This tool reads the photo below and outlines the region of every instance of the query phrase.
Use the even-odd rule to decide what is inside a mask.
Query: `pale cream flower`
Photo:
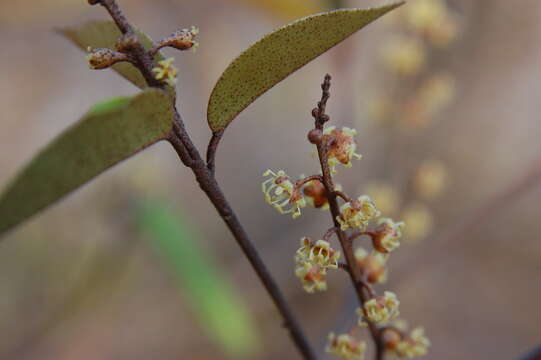
[[[363,360],[367,346],[365,342],[357,340],[349,334],[342,334],[337,336],[333,333],[329,333],[329,342],[326,349],[327,352],[335,356],[345,360]]]
[[[357,313],[359,316],[359,323],[360,325],[364,324],[365,320],[368,320],[375,323],[381,323],[388,322],[399,315],[399,305],[400,303],[397,297],[393,292],[385,291],[383,296],[378,296],[369,300],[364,303],[363,309],[357,309]]]
[[[340,257],[340,252],[333,250],[328,241],[318,240],[314,243],[309,238],[305,237],[301,239],[301,247],[297,251],[295,257],[296,262],[299,263],[308,262],[317,265],[326,269],[338,269],[338,261]]]
[[[357,199],[343,204],[340,209],[341,214],[337,218],[338,223],[340,224],[342,230],[347,230],[348,228],[357,229],[364,231],[371,220],[380,216],[380,212],[376,208],[374,203],[369,196],[363,195]]]
[[[306,205],[305,199],[299,191],[295,191],[294,185],[284,171],[280,170],[276,173],[270,170],[268,170],[262,175],[266,177],[269,176],[271,177],[262,183],[262,190],[265,196],[266,202],[274,207],[280,214],[292,214],[293,219],[302,215],[300,209]]]
[[[355,153],[357,146],[354,137],[357,133],[355,129],[344,127],[340,130],[333,126],[329,126],[324,129],[323,134],[323,141],[328,144],[328,154],[327,152],[329,166],[334,173],[336,165],[341,164],[348,168],[352,167],[351,159],[361,159],[362,155]]]
[[[396,249],[400,246],[400,238],[402,235],[402,231],[405,225],[404,222],[395,222],[391,219],[387,218],[379,219],[378,225],[374,232],[375,234],[373,239],[374,241],[374,246],[376,250],[382,253],[387,253],[391,252]]]
[[[406,338],[399,342],[396,347],[391,351],[399,357],[404,358],[411,358],[418,357],[426,355],[430,346],[430,341],[425,335],[424,328],[418,327],[413,330]]]
[[[326,276],[326,270],[325,268],[310,262],[302,262],[297,264],[295,271],[296,276],[301,279],[302,284],[305,291],[309,293],[313,293],[317,291],[324,291],[327,289]]]

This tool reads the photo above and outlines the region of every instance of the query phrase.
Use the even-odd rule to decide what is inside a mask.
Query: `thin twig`
[[[539,346],[527,354],[520,358],[522,360],[541,360],[541,346]]]
[[[351,199],[343,192],[339,190],[336,190],[333,192],[335,196],[341,197],[344,201],[349,202],[351,202]]]
[[[361,306],[374,295],[373,289],[364,279],[359,267],[356,264],[352,243],[348,238],[345,232],[340,229],[340,225],[336,219],[340,216],[340,212],[337,200],[337,195],[335,191],[331,172],[328,163],[327,144],[323,141],[316,144],[323,178],[323,183],[327,191],[331,215],[334,225],[337,229],[336,233],[339,239],[345,257],[349,275],[354,286]],[[330,95],[331,76],[327,74],[322,85],[322,100],[318,102],[318,106],[312,113],[315,119],[315,128],[323,132],[324,123],[329,120],[329,116],[325,114],[326,105]],[[376,346],[376,360],[382,360],[384,355],[384,347],[379,330],[375,324],[367,320],[369,330]],[[368,294],[364,293],[366,289]]]
[[[254,246],[227,200],[213,174],[215,151],[221,135],[214,135],[214,141],[211,140],[210,168],[202,158],[185,129],[183,120],[175,106],[174,110],[174,124],[172,132],[167,139],[174,148],[183,164],[191,168],[201,188],[205,193],[225,223],[254,269],[283,318],[284,325],[288,330],[297,348],[302,355],[304,359],[312,360],[317,358],[298,322],[274,279],[263,262]],[[153,87],[164,88],[164,84],[152,77],[153,58],[140,46],[132,50],[137,61],[136,65],[146,79],[148,84]],[[133,29],[123,14],[115,0],[90,0],[91,4],[100,4],[105,7],[123,34],[133,33]]]

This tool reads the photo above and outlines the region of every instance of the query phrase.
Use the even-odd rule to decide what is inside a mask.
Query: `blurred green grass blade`
[[[198,237],[182,219],[178,212],[174,212],[163,202],[147,199],[142,203],[139,213],[139,223],[142,231],[150,241],[154,249],[159,253],[174,276],[200,322],[202,328],[206,330],[211,338],[222,347],[226,354],[234,358],[252,358],[259,349],[260,343],[257,331],[242,299],[212,260],[209,254],[202,250],[197,241]]]
[[[60,199],[64,196],[117,163],[164,138],[169,134],[172,126],[172,107],[170,98],[163,90],[149,89],[136,96],[112,99],[96,105],[79,121],[63,132],[38,154],[29,163],[7,187],[0,195],[0,234],[6,231]]]
[[[78,26],[61,28],[59,31],[85,52],[89,46],[92,48],[104,48],[115,49],[115,44],[118,38],[122,35],[113,21],[92,21],[82,25]],[[141,89],[149,87],[138,69],[129,63],[124,62],[113,65],[112,69]],[[136,32],[143,46],[149,50],[152,46],[152,40],[146,35],[137,29]],[[161,53],[157,53],[155,58],[156,62],[165,59]]]
[[[238,114],[265,92],[294,72],[368,24],[402,4],[398,3],[377,8],[367,9],[343,9],[309,16],[294,22],[266,35],[237,57],[226,69],[217,82],[210,96],[207,112],[208,123],[213,132],[224,130]]]

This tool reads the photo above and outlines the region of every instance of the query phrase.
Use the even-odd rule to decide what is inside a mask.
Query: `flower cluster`
[[[406,335],[401,331],[396,328],[389,328],[384,331],[383,342],[387,352],[394,355],[399,358],[412,358],[426,355],[431,344],[429,340],[425,335],[423,327],[417,327],[408,335]]]
[[[172,64],[175,59],[171,57],[164,60],[158,62],[158,66],[157,66],[151,70],[155,73],[155,77],[157,80],[161,80],[167,83],[168,85],[173,86],[176,84],[177,80],[178,69]]]
[[[365,195],[364,195],[355,200],[350,201],[343,204],[340,209],[341,214],[336,219],[340,225],[342,230],[346,230],[350,228],[364,231],[371,220],[377,218],[380,214],[371,198]]]
[[[366,347],[366,343],[362,341],[356,340],[353,336],[346,334],[342,334],[337,336],[333,333],[329,333],[329,342],[327,346],[326,351],[331,354],[345,360],[363,360],[365,355]]]
[[[265,196],[266,202],[274,207],[279,212],[282,214],[291,214],[294,219],[301,215],[300,209],[306,206],[306,202],[300,191],[296,188],[284,171],[280,170],[276,173],[269,169],[262,175],[269,178],[262,183],[262,190]]]
[[[386,282],[388,274],[386,268],[386,264],[388,256],[376,251],[370,253],[365,249],[360,247],[355,250],[354,256],[357,262],[357,266],[361,269],[361,271],[369,283],[382,283]]]
[[[383,296],[377,296],[365,302],[362,308],[357,309],[357,313],[359,316],[359,324],[364,325],[366,320],[376,323],[385,323],[395,318],[399,315],[399,306],[400,302],[395,294],[389,291],[385,291]]]
[[[362,159],[361,155],[355,152],[357,146],[354,137],[357,133],[355,129],[344,127],[340,130],[333,126],[328,126],[323,131],[323,141],[328,145],[327,153],[328,163],[331,171],[335,172],[336,165],[341,164],[350,169],[352,166],[351,159]]]
[[[340,253],[332,249],[329,243],[323,240],[318,240],[314,243],[309,238],[305,237],[301,239],[301,246],[297,251],[295,255],[296,268],[295,270],[296,276],[300,278],[304,288],[308,293],[312,293],[316,291],[323,291],[327,289],[326,276],[327,269],[338,269],[338,260],[340,257]]]
[[[261,185],[265,200],[283,214],[292,214],[293,219],[301,215],[300,209],[308,205],[321,209],[329,209],[333,218],[333,226],[329,228],[320,240],[313,241],[307,237],[302,238],[300,246],[295,254],[295,273],[306,292],[311,293],[327,290],[327,273],[329,269],[343,269],[349,273],[355,285],[361,305],[357,310],[359,327],[370,323],[369,328],[377,343],[386,345],[385,349],[400,357],[416,355],[421,355],[428,346],[427,339],[416,332],[407,337],[397,330],[393,332],[386,330],[394,328],[391,323],[399,314],[400,302],[396,294],[390,291],[385,291],[379,297],[372,286],[386,281],[388,275],[387,264],[390,254],[400,247],[400,240],[405,226],[403,222],[396,222],[389,218],[381,218],[381,211],[376,207],[376,203],[366,194],[351,199],[333,180],[338,164],[348,168],[352,166],[352,160],[362,158],[356,153],[357,147],[354,137],[356,130],[345,127],[340,129],[334,126],[324,127],[329,119],[328,115],[322,113],[324,107],[322,103],[328,99],[328,87],[331,83],[324,83],[322,100],[312,112],[317,124],[308,134],[308,141],[317,146],[321,169],[320,175],[302,176],[296,181],[292,181],[283,170],[277,171],[268,170],[263,174],[266,178]],[[355,338],[351,333],[339,335],[330,334],[327,349],[328,353],[345,360],[363,360],[367,344]],[[369,253],[365,248],[352,246],[356,238],[368,236],[372,239],[372,249]],[[332,248],[330,239],[334,236],[340,241],[347,263],[339,263],[340,253]],[[387,197],[388,208],[397,207],[398,198],[391,187]],[[393,339],[388,339],[390,334],[394,335]]]
[[[388,253],[396,249],[400,246],[400,238],[402,235],[402,230],[405,226],[404,222],[395,222],[391,219],[387,218],[383,218],[379,220],[378,225],[374,233],[373,240],[374,246],[378,252],[383,253]]]

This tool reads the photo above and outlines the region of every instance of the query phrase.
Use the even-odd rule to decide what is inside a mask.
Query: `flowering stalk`
[[[360,306],[357,310],[359,326],[367,326],[375,345],[375,360],[382,360],[386,354],[392,354],[400,358],[410,358],[425,355],[430,344],[422,328],[416,328],[409,335],[393,323],[399,314],[399,299],[393,292],[384,291],[383,295],[378,295],[371,284],[386,282],[387,274],[386,264],[390,254],[399,247],[404,223],[394,221],[388,218],[379,218],[381,214],[372,200],[366,195],[352,198],[335,185],[332,177],[337,171],[336,167],[342,165],[346,168],[352,167],[352,160],[362,158],[356,153],[355,130],[348,128],[324,127],[330,119],[325,112],[327,102],[330,96],[330,76],[326,74],[322,87],[322,97],[312,114],[315,120],[315,127],[308,134],[308,140],[316,146],[322,174],[303,178],[294,183],[282,169],[276,173],[268,169],[263,176],[271,176],[263,182],[263,192],[268,203],[272,205],[282,214],[292,214],[294,218],[301,216],[300,208],[308,203],[314,207],[330,211],[333,225],[323,236],[321,240],[313,241],[308,238],[301,239],[301,246],[295,255],[295,275],[299,277],[306,292],[310,293],[327,290],[327,270],[342,269],[349,274],[358,298]],[[344,360],[363,360],[366,348],[366,343],[355,338],[353,332],[337,335],[330,333],[327,352]],[[354,249],[354,240],[361,236],[367,236],[371,239],[373,251],[370,253],[361,247]],[[340,253],[331,247],[332,236],[338,237],[346,262],[339,262]],[[376,220],[375,227],[370,224]],[[340,207],[339,200],[344,202]]]
[[[345,257],[348,270],[352,283],[356,291],[360,304],[362,305],[369,300],[368,292],[372,292],[371,287],[365,280],[358,266],[356,266],[356,260],[354,255],[353,242],[349,240],[345,232],[341,229],[341,225],[338,220],[341,214],[338,204],[330,167],[329,166],[327,148],[326,144],[322,141],[316,144],[319,159],[323,176],[323,182],[328,194],[328,200],[330,207],[330,211],[336,232]],[[322,87],[322,97],[317,107],[313,110],[312,114],[315,120],[315,131],[323,131],[324,125],[329,119],[329,116],[325,114],[326,106],[328,100],[330,96],[330,83],[331,79],[330,75],[326,75]],[[384,345],[381,339],[379,331],[373,322],[368,321],[368,327],[376,347],[376,359],[380,360],[383,359]]]

